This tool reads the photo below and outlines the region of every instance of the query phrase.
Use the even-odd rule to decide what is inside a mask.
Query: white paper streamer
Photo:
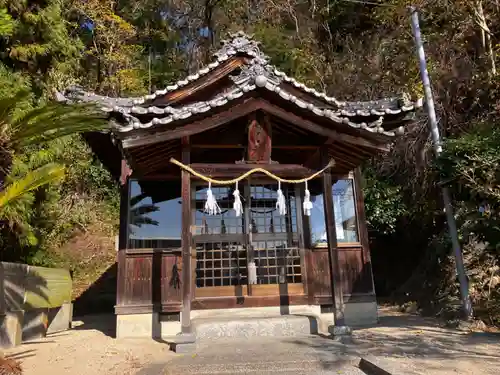
[[[204,211],[210,215],[216,215],[221,213],[221,210],[217,203],[215,198],[211,189],[211,184],[209,181],[209,186],[207,192],[207,198]]]
[[[286,203],[285,198],[281,189],[281,183],[282,182],[278,181],[277,200],[276,204],[276,208],[278,209],[280,215],[282,216],[286,215]]]
[[[236,182],[236,186],[234,191],[233,193],[234,199],[233,208],[235,211],[237,217],[239,217],[241,216],[243,211],[242,206],[241,198],[240,197],[240,193],[238,189],[238,182]]]
[[[313,207],[312,203],[310,199],[310,192],[308,189],[308,185],[306,180],[305,185],[305,193],[303,205],[303,209],[304,213],[306,216],[310,216],[311,215],[311,211]]]
[[[257,284],[257,275],[255,262],[249,262],[248,265],[248,280],[249,284]]]

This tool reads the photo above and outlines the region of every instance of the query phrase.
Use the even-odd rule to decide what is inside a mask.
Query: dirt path
[[[348,345],[349,349],[355,350],[361,355],[373,358],[387,369],[396,373],[444,375],[455,374],[491,375],[500,373],[500,333],[468,332],[443,328],[437,320],[423,318],[419,316],[399,313],[390,308],[381,308],[379,312],[380,320],[378,327],[356,330],[353,335],[354,345]]]
[[[94,316],[85,318],[85,324],[78,320],[74,322],[74,330],[49,335],[44,339],[27,343],[6,352],[7,356],[21,360],[24,375],[133,375],[147,365],[160,362],[164,363],[176,355],[169,350],[167,345],[156,342],[150,339],[142,340],[117,340],[111,337],[113,323],[110,316]]]
[[[320,337],[294,340],[293,344],[314,353],[314,357],[322,361],[328,362],[332,355],[344,354],[350,357],[366,357],[394,374],[419,375],[441,375],[458,374],[491,375],[500,373],[500,334],[490,333],[472,333],[442,328],[436,320],[405,314],[396,313],[390,309],[382,308],[380,312],[380,323],[375,327],[355,330],[352,342],[344,344]],[[21,360],[25,375],[133,375],[160,374],[169,360],[179,361],[179,357],[168,350],[167,346],[149,339],[139,340],[135,339],[123,340],[114,340],[112,331],[114,324],[111,316],[85,316],[85,322],[76,321],[74,330],[50,335],[45,339],[24,344],[17,348],[9,350],[5,354]],[[277,337],[273,347],[285,349],[286,343]],[[276,353],[276,361],[285,359],[290,355]],[[257,339],[254,350],[259,351],[262,343]],[[201,349],[199,356],[208,355]],[[214,348],[216,353],[220,353],[220,347]]]

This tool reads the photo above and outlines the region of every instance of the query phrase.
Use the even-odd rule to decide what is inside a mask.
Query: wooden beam
[[[323,173],[323,198],[327,237],[329,258],[332,299],[334,303],[335,315],[335,325],[340,326],[344,325],[343,298],[341,273],[339,262],[337,242],[335,220],[334,206],[332,192],[333,183],[332,178],[331,171],[329,169]],[[323,162],[328,159],[326,147],[322,147],[321,159]]]
[[[341,133],[335,130],[321,126],[309,120],[295,114],[287,111],[279,107],[264,100],[258,99],[260,108],[267,112],[284,120],[296,126],[310,131],[323,136],[348,143],[365,147],[378,151],[387,151],[387,147],[376,142],[368,140],[364,138]]]
[[[260,109],[298,127],[335,140],[368,148],[376,152],[383,152],[388,150],[387,146],[383,145],[378,142],[369,140],[362,137],[341,133],[335,130],[322,126],[261,99],[251,98],[247,99],[229,108],[210,117],[207,117],[172,129],[164,130],[159,129],[159,133],[136,136],[133,138],[124,138],[122,142],[123,148],[129,148],[171,140],[193,135],[215,128],[237,119],[248,115]]]
[[[190,149],[243,149],[247,147],[246,145],[238,144],[192,144]],[[274,145],[273,143],[272,149],[295,150],[317,150],[319,146],[317,145]]]
[[[124,185],[128,182],[128,178],[132,173],[132,171],[128,165],[127,161],[123,159],[122,158],[121,165],[120,183],[122,186]]]
[[[192,334],[190,311],[191,313],[191,301],[192,297],[191,292],[192,288],[191,255],[191,244],[192,240],[191,235],[191,180],[189,172],[182,170],[181,175],[181,181],[182,185],[181,189],[182,205],[182,235],[181,239],[182,253],[182,303],[181,326],[181,332],[184,334]],[[189,141],[189,137],[182,137],[182,163],[189,164],[190,160]]]
[[[353,180],[354,186],[354,191],[356,206],[356,212],[358,228],[358,232],[359,238],[363,248],[363,267],[369,267],[369,273],[371,277],[372,287],[372,292],[375,293],[375,287],[373,278],[373,274],[370,250],[370,243],[368,231],[365,211],[364,198],[361,181],[362,181],[362,175],[360,167],[357,167],[354,172],[354,176]]]
[[[296,177],[303,178],[312,175],[315,171],[298,164],[227,164],[205,163],[194,163],[189,166],[196,171],[204,175],[214,177],[233,177],[244,173],[254,168],[262,168],[281,177]]]
[[[212,129],[251,113],[259,109],[257,100],[253,98],[249,98],[224,111],[218,113],[210,117],[206,117],[197,121],[177,127],[177,128],[161,131],[158,133],[127,138],[123,139],[122,143],[124,148],[130,148],[160,142],[187,137]]]

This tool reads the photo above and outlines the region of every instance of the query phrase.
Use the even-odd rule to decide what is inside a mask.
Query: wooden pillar
[[[331,170],[329,169],[323,173],[323,196],[325,217],[328,246],[332,299],[335,317],[335,326],[344,326],[344,316],[343,297],[337,243],[334,208],[332,193],[332,188],[333,184]],[[328,154],[326,148],[321,149],[321,159],[324,164],[328,163]]]
[[[131,171],[125,160],[122,160],[120,182],[120,210],[119,233],[118,243],[117,266],[117,300],[116,302],[117,306],[124,304],[124,297],[126,278],[125,268],[126,256],[126,250],[128,246],[129,213],[130,209],[129,204],[129,196],[130,182],[129,178]]]
[[[182,303],[181,326],[183,335],[192,333],[190,311],[191,313],[192,285],[191,256],[192,239],[191,232],[191,176],[189,172],[182,170],[181,175],[182,191],[181,189],[182,205],[182,240],[181,238],[182,249]],[[181,141],[182,143],[182,162],[186,165],[190,165],[190,156],[189,137],[183,137]]]
[[[359,236],[359,239],[363,249],[363,263],[364,267],[368,267],[368,269],[362,272],[369,272],[370,277],[372,286],[372,292],[375,293],[375,287],[372,269],[370,249],[369,237],[366,219],[364,201],[364,197],[361,184],[362,175],[360,167],[357,167],[354,172],[354,191],[356,206],[356,212]]]

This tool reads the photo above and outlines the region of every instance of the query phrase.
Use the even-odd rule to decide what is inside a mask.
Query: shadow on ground
[[[456,330],[442,328],[437,320],[408,315],[386,315],[382,312],[379,324],[375,326],[355,329],[351,338],[340,344],[330,339],[323,338],[316,340],[298,338],[294,340],[295,344],[304,347],[309,347],[313,346],[316,351],[323,352],[326,356],[340,352],[348,356],[356,356],[372,359],[376,359],[380,366],[397,373],[404,369],[404,374],[431,374],[433,370],[442,371],[437,373],[485,374],[490,372],[477,368],[478,364],[482,363],[491,370],[495,364],[500,364],[500,334],[494,333],[468,333]],[[425,370],[421,365],[426,364]]]
[[[86,315],[81,317],[75,317],[73,320],[73,330],[94,330],[102,332],[105,335],[114,338],[116,337],[116,316],[113,314],[94,314],[90,315]]]
[[[74,307],[74,316],[84,316],[90,314],[113,314],[116,301],[117,269],[117,264],[115,263],[109,267],[106,271],[102,273],[98,279],[91,285],[77,298],[73,301]]]
[[[116,301],[117,267],[116,263],[108,268],[89,288],[73,301],[74,307],[74,329],[79,330],[96,330],[101,332],[107,336],[116,337],[116,317],[114,313],[114,308]]]

